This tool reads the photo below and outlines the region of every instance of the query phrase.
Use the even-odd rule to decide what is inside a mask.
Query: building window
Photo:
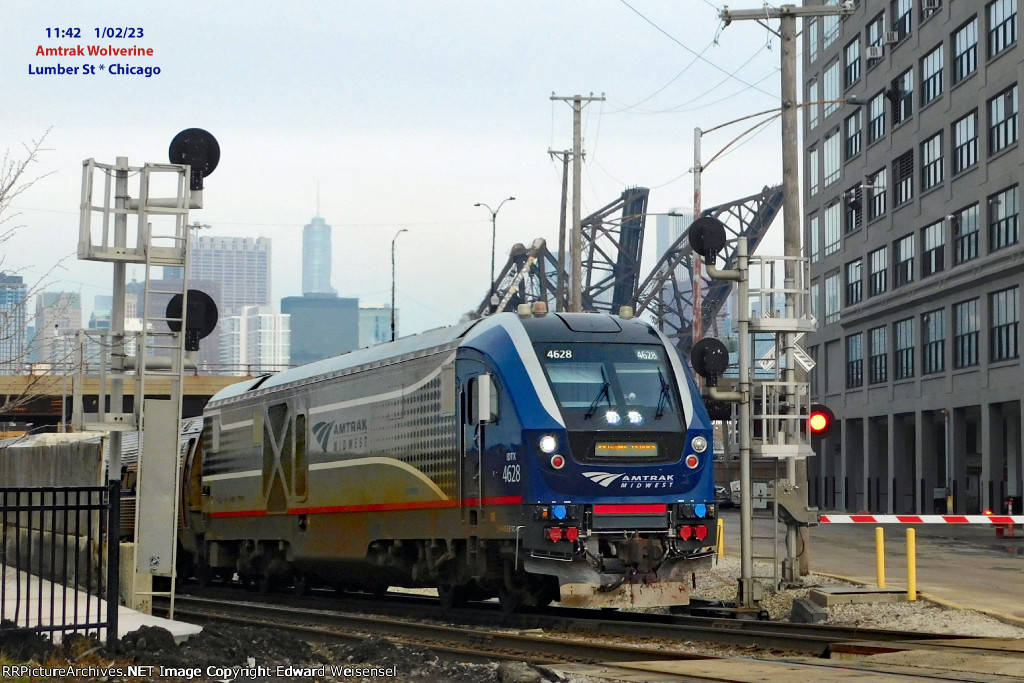
[[[884,135],[885,131],[885,100],[884,93],[879,93],[869,101],[869,106],[868,143],[870,144]]]
[[[1019,212],[1018,197],[1018,187],[1014,186],[989,198],[989,251],[993,252],[1018,242],[1018,216]]]
[[[837,200],[825,208],[824,215],[824,255],[827,256],[838,251],[841,246],[840,211],[840,204]]]
[[[871,194],[871,200],[868,206],[868,220],[870,221],[883,215],[886,209],[886,174],[884,168],[867,177],[868,184]]]
[[[944,234],[944,223],[941,221],[925,227],[922,231],[922,278],[940,272],[944,269],[944,249],[945,245]]]
[[[940,132],[925,141],[921,146],[921,179],[922,191],[926,191],[942,182],[943,178],[942,137]]]
[[[978,348],[980,325],[978,310],[978,298],[953,305],[954,327],[954,368],[961,368],[970,367],[978,364]]]
[[[867,26],[867,46],[881,46],[884,30],[884,13],[876,16]],[[867,68],[870,69],[883,60],[881,58],[867,59]]]
[[[955,263],[960,264],[971,260],[977,257],[979,252],[978,236],[979,232],[978,205],[974,204],[954,214],[953,223],[953,232],[955,236]]]
[[[911,25],[911,13],[913,4],[912,0],[892,0],[891,5],[891,16],[893,17],[892,30],[896,32],[901,40],[910,33]]]
[[[811,314],[815,319],[819,318],[820,305],[819,301],[820,295],[820,284],[817,282],[812,282],[810,291],[811,303]]]
[[[954,157],[953,155],[954,175],[959,173],[974,165],[977,161],[977,128],[978,114],[975,110],[952,124]]]
[[[844,232],[848,234],[860,229],[862,222],[862,190],[860,184],[846,191],[843,195],[845,205],[844,220]]]
[[[839,179],[841,162],[840,141],[841,136],[837,130],[824,139],[823,147],[824,175],[824,185],[827,186]]]
[[[827,48],[836,40],[839,35],[840,23],[840,19],[838,15],[827,15],[822,18],[823,49]]]
[[[816,79],[810,82],[808,86],[808,128],[813,129],[818,125],[819,119],[819,112],[820,104],[817,104],[819,100],[819,87]]]
[[[816,18],[809,18],[806,25],[808,38],[808,54],[809,62],[812,63],[818,58],[818,50],[819,26]]]
[[[862,332],[848,336],[846,339],[846,388],[852,388],[862,387],[863,383],[863,337]]]
[[[869,296],[877,296],[887,291],[887,247],[883,247],[874,251],[869,253]]]
[[[1019,286],[996,292],[990,296],[991,331],[990,336],[990,362],[1012,359],[1018,357],[1018,324],[1019,320],[1018,297]]]
[[[844,87],[848,88],[860,79],[861,71],[861,55],[860,38],[859,35],[845,47]]]
[[[905,236],[894,242],[894,287],[898,287],[914,281],[914,235],[910,234]]]
[[[888,378],[887,355],[887,328],[884,326],[869,329],[870,357],[870,364],[869,383],[874,384],[886,382]]]
[[[861,146],[862,113],[859,107],[856,112],[845,119],[844,125],[845,137],[845,159],[848,160],[860,153]]]
[[[891,81],[890,89],[887,94],[892,103],[892,122],[894,127],[909,118],[913,112],[913,91],[914,87],[913,70],[912,68],[905,71]]]
[[[943,91],[943,47],[942,43],[921,59],[921,102],[922,106],[939,97]]]
[[[809,150],[808,167],[808,172],[809,194],[813,196],[818,192],[820,183],[819,176],[819,151],[816,147]]]
[[[824,116],[827,117],[839,108],[840,103],[838,102],[841,93],[840,82],[840,66],[838,58],[825,69],[823,81]]]
[[[858,259],[846,264],[846,302],[847,306],[859,303],[862,299],[862,259]]]
[[[809,218],[809,237],[811,257],[811,262],[817,262],[820,258],[820,221],[817,213],[813,213]]]
[[[837,322],[839,320],[841,311],[840,286],[840,273],[837,271],[828,275],[825,280],[825,324]]]
[[[914,354],[915,348],[913,336],[913,318],[908,318],[894,323],[895,347],[894,367],[895,379],[906,379],[914,376]]]
[[[937,309],[922,315],[922,374],[930,374],[944,371],[944,346],[945,338],[944,315],[943,309]]]
[[[914,176],[914,171],[913,150],[911,149],[894,160],[893,165],[894,187],[894,207],[899,206],[909,201],[913,198]]]
[[[988,5],[988,54],[990,58],[998,54],[1011,45],[1016,39],[1017,28],[1016,24],[1017,12],[1016,8],[1017,0],[996,0]]]
[[[1016,142],[1018,137],[1018,126],[1017,122],[1018,106],[1017,101],[1018,89],[1016,83],[1012,87],[999,94],[988,103],[989,119],[989,153],[993,154]]]
[[[977,41],[978,37],[977,26],[977,18],[974,17],[960,28],[953,34],[953,83],[957,83],[976,71],[977,67]]]

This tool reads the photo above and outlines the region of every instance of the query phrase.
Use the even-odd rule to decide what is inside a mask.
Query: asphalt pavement
[[[907,588],[907,528],[916,529],[917,591],[929,597],[963,608],[977,609],[1024,627],[1024,528],[1017,526],[1012,537],[1006,531],[1000,538],[992,524],[959,524],[879,525],[873,524],[823,524],[809,529],[809,566],[812,573],[827,574],[870,585],[876,585],[876,526],[883,528],[886,588]],[[739,557],[740,514],[737,509],[723,509],[720,514],[725,523],[727,555]],[[771,518],[755,516],[754,532],[757,536],[770,534],[773,524]],[[770,542],[756,539],[754,553],[760,555],[770,552]],[[784,553],[785,528],[779,525],[780,552]]]

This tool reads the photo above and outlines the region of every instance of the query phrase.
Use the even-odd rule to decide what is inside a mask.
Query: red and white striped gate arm
[[[821,514],[818,523],[827,524],[871,523],[876,524],[978,524],[999,525],[1024,524],[1024,516],[1020,515],[875,515],[861,514],[851,515]]]

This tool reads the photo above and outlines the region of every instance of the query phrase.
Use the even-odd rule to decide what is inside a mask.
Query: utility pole
[[[559,157],[563,165],[562,191],[560,209],[560,228],[558,245],[556,291],[555,299],[556,311],[561,312],[565,310],[566,295],[565,288],[565,262],[566,224],[568,177],[568,161],[571,150],[556,151],[548,149],[550,157]]]
[[[582,146],[582,108],[584,103],[606,100],[603,95],[595,97],[592,93],[586,97],[578,95],[571,97],[562,97],[552,94],[551,100],[571,101],[574,110],[573,125],[573,223],[571,237],[571,258],[572,262],[571,291],[569,310],[575,312],[582,312],[582,238],[581,215],[581,176],[583,151]]]
[[[702,292],[702,257],[694,252],[693,257],[691,298],[693,309],[693,314],[691,340],[694,344],[703,337]],[[702,132],[699,127],[695,127],[694,132],[693,202],[693,221],[700,219],[702,210],[701,197],[701,175],[703,167],[701,157],[701,140]]]
[[[797,19],[828,16],[845,16],[854,13],[855,6],[852,0],[845,0],[837,6],[817,5],[798,7],[794,5],[783,5],[776,8],[768,6],[754,10],[721,10],[720,17],[727,26],[734,20],[752,20],[761,23],[765,20],[778,19],[780,23],[777,33],[781,46],[781,110],[783,185],[783,215],[785,268],[784,281],[787,319],[795,317],[795,291],[797,259],[803,256],[801,238],[799,151],[797,140],[797,110],[798,106],[796,49]],[[783,565],[783,580],[795,583],[799,578],[797,551],[798,526],[787,524],[787,558]],[[785,363],[785,380],[788,386],[793,386],[795,381],[795,356],[796,334],[787,331],[784,335]],[[786,464],[786,477],[790,485],[797,486],[796,458],[788,457]],[[800,486],[801,491],[806,505],[806,486]],[[790,396],[790,405],[796,405],[796,396]]]

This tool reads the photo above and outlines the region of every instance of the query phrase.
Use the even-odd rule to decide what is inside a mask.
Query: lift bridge
[[[616,313],[625,305],[632,306],[636,315],[653,319],[667,336],[676,340],[677,346],[686,358],[693,343],[693,300],[692,291],[694,256],[685,231],[665,252],[649,274],[641,279],[641,262],[649,192],[648,188],[628,188],[620,197],[582,220],[583,286],[583,309]],[[567,310],[569,274],[564,268],[559,278],[560,262],[541,239],[530,246],[515,245],[494,284],[495,299],[486,296],[475,311],[478,317],[492,312],[513,310],[522,302],[546,301],[552,310]],[[758,193],[704,210],[701,215],[717,218],[727,226],[727,244],[721,255],[726,269],[735,268],[737,239],[747,237],[749,254],[754,252],[782,207],[782,186],[777,184]],[[733,287],[730,281],[714,280],[703,274],[701,306],[702,329],[711,330]]]

